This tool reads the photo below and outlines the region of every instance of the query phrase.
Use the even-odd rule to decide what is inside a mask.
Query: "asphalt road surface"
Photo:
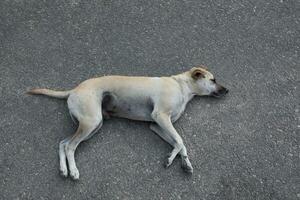
[[[132,199],[241,200],[245,199],[266,200],[300,200],[300,134],[299,87],[300,1],[284,0],[265,1],[261,0],[205,1],[193,0],[168,1],[106,0],[91,1],[17,0],[1,0],[0,5],[0,154],[0,199],[6,200],[15,199],[109,199]],[[195,172],[190,177],[180,169],[180,159],[176,159],[170,168],[164,169],[163,161],[172,148],[151,131],[148,123],[131,121],[123,119],[112,119],[105,121],[102,129],[91,139],[81,144],[76,152],[77,165],[80,172],[80,180],[76,182],[59,176],[58,147],[59,141],[74,133],[76,129],[69,116],[65,101],[46,97],[24,95],[25,91],[33,87],[43,87],[69,90],[87,78],[111,74],[130,75],[165,76],[180,73],[198,64],[207,65],[218,81],[230,89],[229,94],[224,99],[196,98],[191,101],[183,115],[175,126],[185,142]]]

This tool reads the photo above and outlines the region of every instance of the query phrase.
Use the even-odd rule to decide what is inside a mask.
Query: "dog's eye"
[[[211,79],[212,82],[216,83],[216,79]]]

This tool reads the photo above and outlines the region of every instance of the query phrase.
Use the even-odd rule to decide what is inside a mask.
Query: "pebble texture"
[[[238,200],[300,200],[300,124],[299,89],[300,3],[296,0],[251,0],[216,0],[212,1],[184,0],[179,1],[101,0],[1,0],[0,8],[0,199],[137,199]],[[175,126],[185,141],[195,173],[190,177],[181,170],[178,158],[169,169],[163,169],[163,161],[172,148],[150,131],[148,123],[119,119],[106,120],[102,129],[90,140],[81,144],[75,154],[80,174],[80,180],[76,182],[59,176],[58,142],[72,134],[76,128],[69,117],[65,101],[38,96],[28,96],[23,93],[33,87],[68,89],[89,78],[108,74],[162,76],[179,73],[199,64],[206,64],[215,75],[217,80],[229,88],[229,93],[224,99],[196,98],[188,105],[185,113]]]

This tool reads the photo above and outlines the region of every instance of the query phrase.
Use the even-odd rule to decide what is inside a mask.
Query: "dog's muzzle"
[[[219,98],[224,96],[230,91],[228,89],[222,86],[219,86],[217,91],[211,93],[211,96]]]

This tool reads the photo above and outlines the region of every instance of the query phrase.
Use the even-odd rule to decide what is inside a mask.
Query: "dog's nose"
[[[220,89],[220,94],[224,95],[228,93],[228,89],[224,87],[222,87],[221,91]]]
[[[223,87],[219,92],[219,93],[221,96],[225,96],[229,91],[227,88]]]
[[[212,94],[211,95],[215,97],[221,97],[227,94],[229,91],[228,89],[220,85],[219,86],[219,87],[217,91],[216,92],[212,92]]]

